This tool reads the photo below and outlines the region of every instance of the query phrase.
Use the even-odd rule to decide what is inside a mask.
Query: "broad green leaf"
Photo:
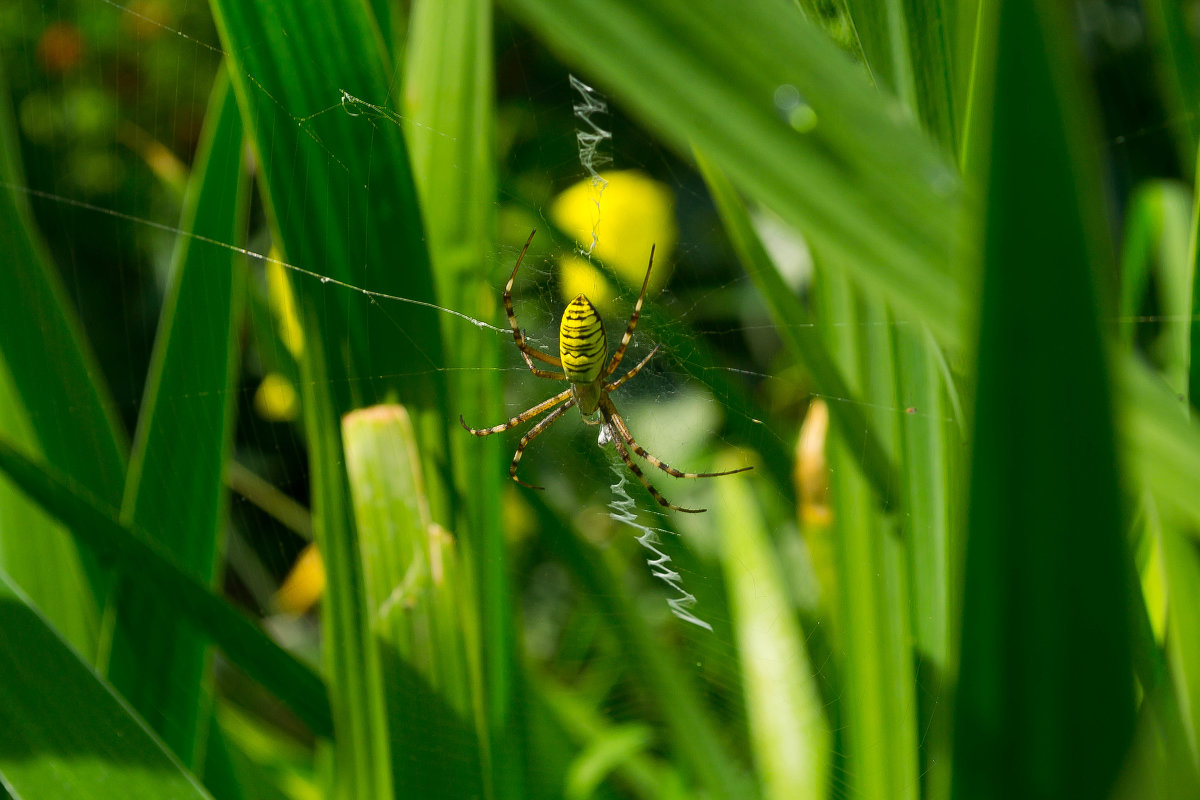
[[[809,316],[784,280],[760,241],[743,202],[726,177],[699,152],[696,158],[735,250],[770,312],[776,328],[796,361],[810,373],[818,393],[833,399],[829,406],[831,416],[848,440],[861,442],[861,468],[871,483],[880,506],[886,508],[894,501],[891,495],[898,483],[894,465],[890,461],[876,432],[871,429],[836,365],[812,328],[802,330],[809,322]]]
[[[720,500],[718,512],[723,535],[723,561],[740,658],[753,752],[764,800],[787,800],[800,797],[819,800],[828,796],[831,740],[813,665],[809,659],[804,639],[768,534],[769,523],[744,481],[724,480],[718,487]],[[744,459],[728,457],[715,468],[733,469],[744,463]]]
[[[210,797],[198,781],[179,764],[141,718],[56,634],[47,620],[39,615],[6,575],[0,572],[0,783],[9,797],[24,798],[87,799],[116,796],[171,800]]]
[[[1099,282],[1111,270],[1097,165],[1090,160],[1093,112],[1084,95],[1074,38],[1062,7],[1025,0],[1006,0],[987,9],[996,41],[986,106],[975,131],[986,138],[978,164],[986,194],[983,290],[961,636],[961,661],[956,706],[953,796],[961,798],[1056,797],[1104,798],[1111,792],[1132,734],[1134,715],[1129,624],[1124,584],[1131,572],[1122,528],[1108,347],[1099,322],[1109,305]]]

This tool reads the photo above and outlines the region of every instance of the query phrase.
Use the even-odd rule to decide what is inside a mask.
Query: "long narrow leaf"
[[[15,301],[6,303],[0,326],[0,355],[14,394],[23,406],[30,432],[47,460],[115,505],[120,499],[125,475],[127,442],[99,367],[85,337],[80,322],[36,226],[24,188],[16,127],[9,103],[3,61],[0,61],[0,251],[3,255],[7,295]],[[41,602],[58,592],[63,598],[79,593],[77,557],[63,550],[62,541],[38,555],[53,559],[40,562],[43,577],[36,578],[35,599]],[[96,630],[81,630],[95,625],[94,610],[72,608],[54,616],[68,629],[80,632],[71,638],[79,644],[96,637]],[[84,555],[95,597],[79,599],[86,606],[103,604],[108,588]],[[25,568],[13,576],[21,580],[36,574]]]
[[[404,91],[408,136],[428,231],[439,303],[486,321],[498,312],[498,277],[505,267],[496,268],[496,146],[491,3],[484,0],[423,0],[414,4],[409,34]],[[481,441],[454,427],[457,414],[473,421],[497,420],[504,416],[499,349],[511,343],[471,326],[446,326],[445,337],[453,405],[448,414],[459,512],[452,524],[462,533],[464,563],[473,567],[477,596],[469,600],[478,616],[479,641],[469,643],[482,677],[483,695],[475,700],[480,704],[485,762],[496,798],[524,797],[521,747],[525,738],[512,733],[524,723],[517,710],[522,706],[508,557],[498,506],[502,504],[503,443],[497,436]],[[425,465],[427,473],[437,466],[431,459]]]
[[[191,237],[179,237],[126,487],[124,514],[134,528],[157,531],[168,537],[157,543],[200,583],[215,589],[225,504],[223,473],[230,449],[244,266],[241,256],[228,249],[201,244]],[[153,597],[132,589],[120,593],[108,677],[156,728],[183,762],[195,769],[204,745],[201,722],[207,720],[207,643],[192,630],[178,628],[174,615]],[[234,244],[244,238],[249,182],[242,164],[242,127],[236,103],[225,76],[214,87],[198,157],[193,170],[181,228],[207,239]]]
[[[844,379],[825,348],[815,335],[815,329],[801,330],[809,320],[799,301],[785,282],[760,241],[742,201],[724,175],[702,153],[696,153],[697,160],[736,252],[767,306],[779,332],[795,360],[811,374],[818,392],[831,398],[830,409],[831,416],[847,440],[861,443],[861,468],[871,483],[880,507],[887,508],[893,501],[892,493],[898,484],[895,468],[886,454],[877,433],[869,427],[860,407],[855,401]]]
[[[984,172],[987,199],[983,298],[962,629],[962,661],[956,707],[954,796],[959,798],[1060,797],[1102,798],[1109,795],[1130,739],[1133,722],[1131,659],[1124,582],[1130,572],[1122,532],[1109,368],[1099,320],[1104,303],[1097,282],[1110,269],[1096,168],[1087,158],[1090,116],[1062,7],[1027,0],[1007,0],[992,6],[996,44],[992,103],[977,132],[986,130]]]
[[[282,0],[213,0],[212,6],[246,126],[261,172],[261,189],[276,240],[287,261],[351,286],[427,304],[436,301],[417,196],[402,130],[392,119],[355,110],[386,105],[395,94],[393,64],[380,27],[363,1],[299,4]],[[446,439],[447,400],[440,320],[430,307],[364,296],[344,287],[345,298],[331,302],[331,285],[293,272],[291,276],[305,335],[305,355],[300,361],[302,400],[310,469],[314,532],[328,578],[323,609],[324,649],[338,729],[333,776],[339,795],[387,800],[391,792],[386,710],[375,645],[368,630],[359,547],[348,497],[339,422],[341,415],[356,407],[395,398],[411,409],[424,456],[441,465],[450,461]],[[434,470],[427,488],[435,520],[450,517],[449,492]]]
[[[118,521],[117,511],[87,489],[48,466],[39,464],[0,439],[0,470],[25,494],[64,525],[82,547],[159,597],[169,598],[174,611],[223,649],[227,656],[276,695],[320,736],[333,735],[328,700],[320,677],[272,641],[246,617],[187,574],[153,544],[154,538],[137,534]]]

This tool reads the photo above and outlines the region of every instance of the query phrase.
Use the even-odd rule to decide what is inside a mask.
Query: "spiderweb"
[[[297,386],[271,269],[314,283],[327,307],[363,302],[382,328],[400,328],[412,308],[432,312],[457,335],[500,339],[500,364],[465,365],[420,349],[404,368],[411,372],[500,373],[506,417],[515,415],[559,389],[530,375],[513,344],[498,298],[526,235],[539,227],[538,242],[521,268],[513,293],[518,318],[534,347],[556,354],[558,317],[574,286],[601,297],[611,352],[638,295],[642,265],[630,276],[599,255],[620,212],[613,172],[636,172],[667,193],[677,240],[665,252],[625,363],[630,366],[659,346],[652,364],[614,398],[642,446],[678,468],[701,471],[737,447],[756,472],[706,481],[677,481],[661,473],[648,477],[673,503],[717,507],[730,501],[721,481],[749,484],[772,527],[789,601],[802,621],[809,669],[823,690],[835,739],[831,782],[835,796],[856,797],[856,776],[842,773],[844,737],[836,710],[844,700],[837,682],[838,643],[827,633],[834,619],[819,590],[826,554],[801,536],[789,473],[802,421],[815,402],[855,405],[874,426],[890,425],[898,410],[931,425],[962,426],[960,411],[907,408],[869,385],[849,396],[822,396],[789,358],[769,313],[731,251],[702,180],[691,166],[640,129],[583,76],[573,75],[508,19],[497,20],[498,132],[504,155],[497,208],[502,235],[489,268],[494,315],[445,306],[332,277],[318,263],[297,263],[272,251],[264,209],[255,201],[248,246],[182,231],[178,223],[183,187],[217,68],[226,54],[205,5],[107,1],[57,7],[21,0],[0,18],[3,70],[16,112],[25,179],[2,187],[28,200],[80,317],[125,431],[135,431],[172,249],[181,237],[235,252],[251,263],[244,362],[233,401],[237,413],[224,593],[249,609],[266,613],[311,540],[306,446],[294,405]],[[599,716],[628,736],[629,753],[650,759],[668,782],[688,785],[668,756],[672,734],[648,688],[628,674],[624,644],[605,619],[635,610],[640,628],[661,636],[674,657],[668,679],[697,686],[732,742],[748,740],[748,722],[716,513],[684,519],[659,507],[573,411],[532,444],[520,464],[522,478],[548,488],[534,499],[515,485],[495,511],[510,532],[525,655],[546,679],[543,703],[586,728]],[[1138,88],[1110,78],[1138,49],[1122,35],[1122,5],[1105,5],[1107,16],[1090,20],[1108,127],[1104,154],[1123,187],[1152,176],[1181,174],[1171,134],[1196,123],[1196,114],[1137,106]],[[277,769],[299,782],[277,796],[313,796],[312,741],[237,672],[218,666],[218,693],[226,722],[254,718],[239,729],[277,728]],[[319,135],[326,115],[349,115],[367,126],[406,126],[398,96],[358,97],[354,87],[328,85],[325,109],[291,109],[286,98],[268,96],[279,122],[304,131],[308,158],[340,170],[346,159]],[[755,210],[757,228],[798,296],[810,292],[812,260],[802,240],[763,210]],[[604,583],[585,585],[545,540],[568,529],[602,553]],[[275,637],[311,657],[321,646],[313,615],[264,614]],[[944,686],[918,670],[924,737],[943,724]],[[555,203],[576,186],[591,209],[581,237],[556,216]],[[606,796],[639,796],[628,780],[597,766]],[[852,327],[869,346],[875,324],[848,317],[823,323]],[[503,471],[518,436],[503,439],[504,460],[483,466]],[[1145,335],[1162,321],[1149,315],[1134,322]],[[816,325],[803,325],[799,336],[824,336]],[[456,763],[449,744],[434,756]],[[148,722],[169,729],[176,721],[162,717]],[[503,420],[467,420],[478,427]],[[579,774],[578,796],[590,780]]]

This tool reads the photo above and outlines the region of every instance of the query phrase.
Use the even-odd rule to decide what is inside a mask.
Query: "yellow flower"
[[[279,612],[297,615],[305,613],[320,600],[326,586],[326,572],[319,552],[314,544],[310,544],[300,553],[291,571],[274,597],[274,606]]]
[[[275,422],[294,421],[297,416],[299,407],[297,391],[286,377],[278,373],[271,373],[265,376],[255,392],[254,401],[255,409],[262,418]]]
[[[646,272],[651,246],[656,245],[654,270],[651,274],[649,291],[652,295],[663,287],[671,272],[671,258],[678,239],[678,231],[673,214],[674,199],[671,189],[637,170],[603,172],[600,177],[607,183],[595,183],[588,177],[561,193],[551,205],[550,214],[555,223],[566,233],[574,237],[582,250],[586,251],[594,245],[593,254],[630,286],[639,288]],[[564,299],[569,301],[582,291],[598,307],[603,308],[612,293],[592,266],[577,256],[563,257],[560,263]],[[605,291],[602,301],[588,289],[589,283],[595,283],[597,295]]]

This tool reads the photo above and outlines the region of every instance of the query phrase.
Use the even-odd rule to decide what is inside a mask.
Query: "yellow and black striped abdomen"
[[[604,367],[607,355],[606,337],[602,322],[594,307],[584,295],[580,293],[567,307],[562,317],[560,328],[560,355],[564,372],[572,383],[591,383],[597,379]]]

